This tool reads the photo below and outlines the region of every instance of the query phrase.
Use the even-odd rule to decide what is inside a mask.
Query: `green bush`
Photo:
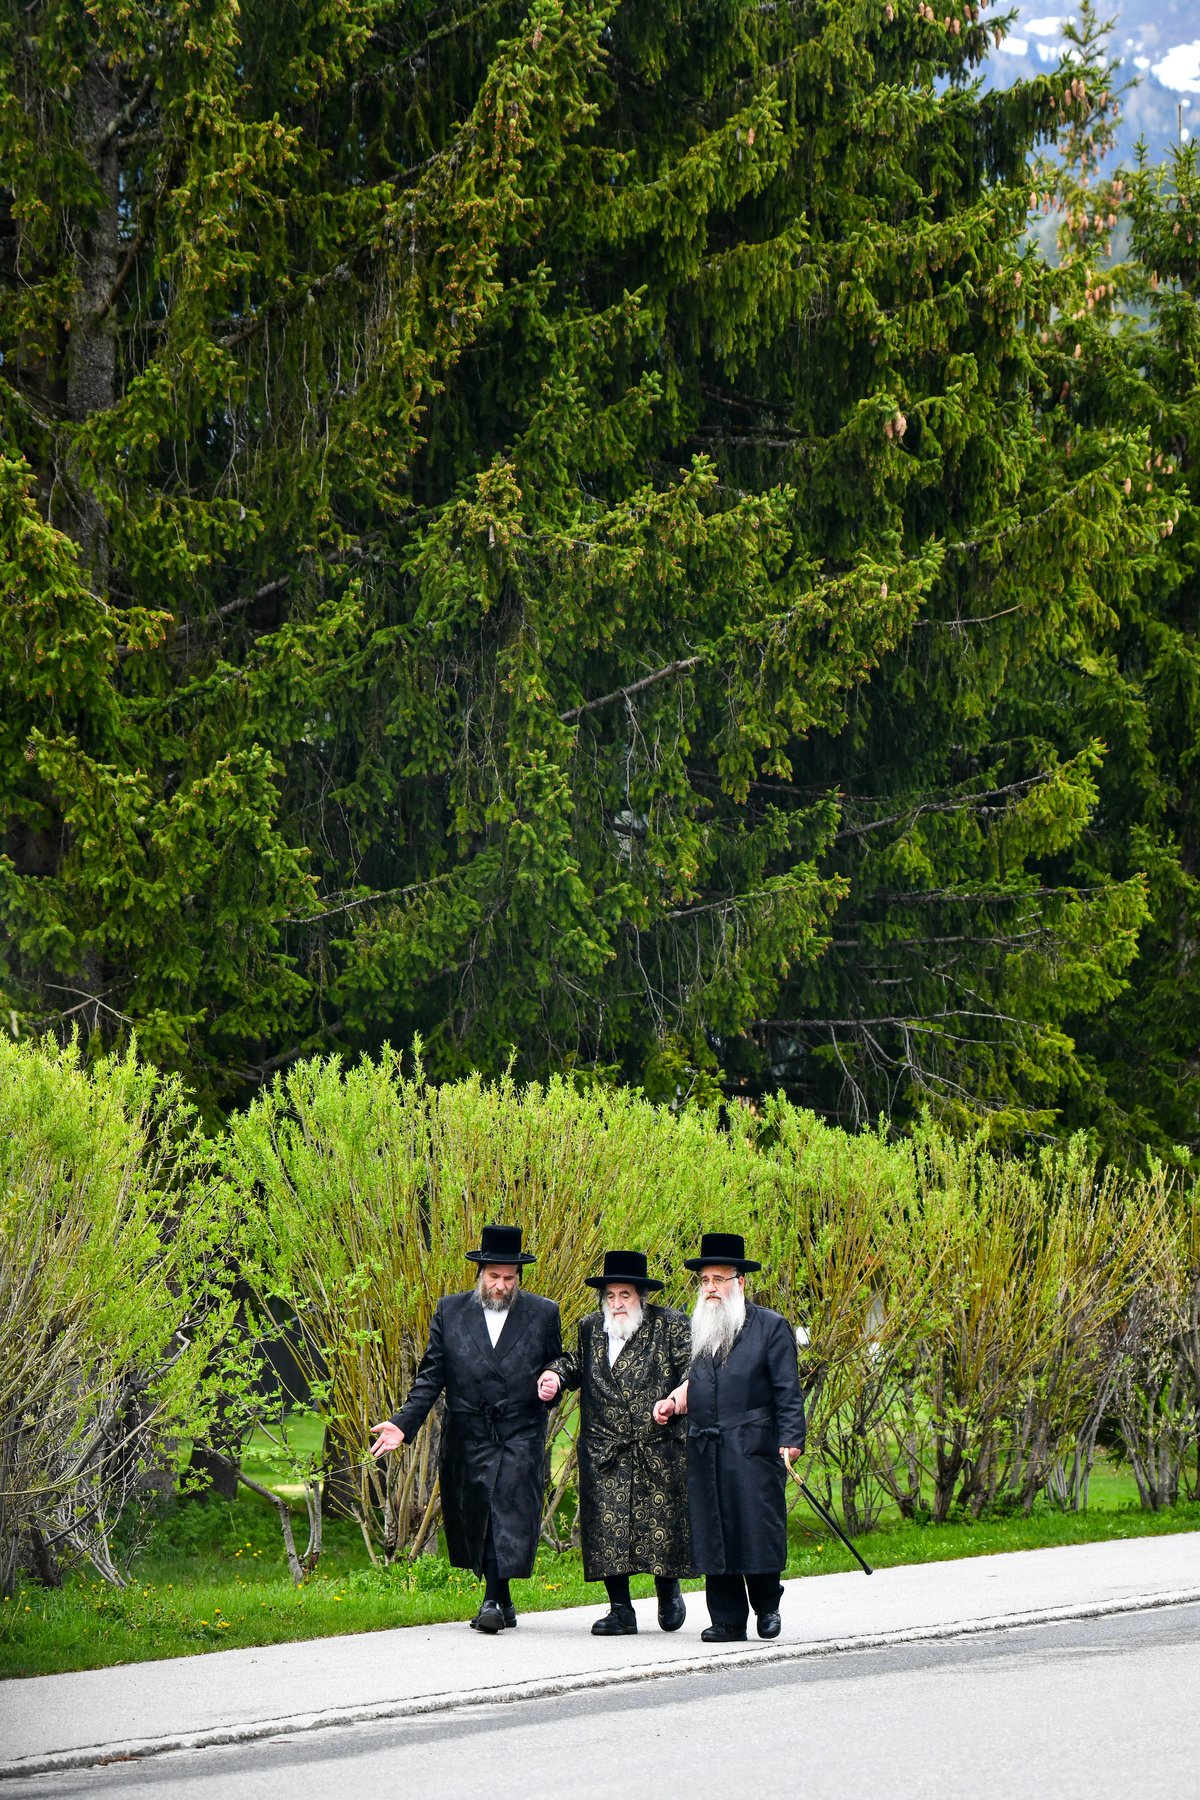
[[[436,1526],[436,1420],[410,1445],[377,1466],[368,1461],[369,1424],[392,1412],[413,1378],[438,1297],[466,1286],[473,1270],[465,1258],[487,1221],[518,1220],[537,1255],[536,1288],[560,1302],[568,1329],[592,1298],[582,1280],[597,1267],[608,1244],[638,1245],[669,1275],[695,1245],[702,1223],[747,1223],[763,1166],[746,1141],[722,1133],[710,1115],[673,1113],[620,1089],[577,1088],[565,1079],[528,1087],[470,1079],[434,1088],[389,1052],[346,1069],[335,1058],[296,1066],[231,1122],[216,1151],[245,1217],[239,1252],[255,1318],[265,1337],[282,1308],[294,1316],[297,1359],[348,1470],[345,1497],[372,1542],[390,1553],[400,1544],[419,1546]],[[570,1453],[555,1468],[559,1495],[572,1478]],[[570,1424],[572,1396],[555,1426]]]
[[[1141,1281],[1118,1345],[1112,1404],[1120,1448],[1131,1466],[1143,1507],[1152,1510],[1200,1497],[1200,1194],[1193,1188],[1173,1190],[1166,1199],[1166,1218],[1159,1257]]]
[[[392,1411],[412,1380],[438,1296],[468,1284],[466,1255],[486,1220],[519,1220],[539,1258],[530,1278],[561,1305],[567,1329],[593,1300],[582,1284],[608,1246],[641,1247],[669,1283],[663,1298],[690,1307],[692,1290],[680,1267],[705,1227],[743,1230],[764,1267],[750,1288],[803,1329],[801,1368],[810,1418],[809,1473],[861,1529],[891,1500],[909,1518],[1030,1508],[1041,1491],[1081,1505],[1100,1420],[1110,1402],[1122,1356],[1128,1365],[1140,1295],[1164,1291],[1169,1192],[1160,1173],[1131,1179],[1100,1172],[1078,1142],[1024,1161],[995,1155],[979,1140],[960,1142],[928,1124],[911,1140],[889,1141],[883,1133],[848,1135],[779,1100],[734,1112],[723,1130],[715,1114],[654,1105],[621,1089],[466,1080],[433,1087],[391,1053],[346,1069],[336,1058],[295,1067],[230,1124],[218,1150],[223,1171],[244,1210],[243,1266],[264,1331],[283,1305],[295,1314],[301,1360],[350,1475],[349,1502],[369,1541],[388,1555],[425,1544],[437,1523],[436,1422],[383,1466],[368,1462],[368,1424]],[[561,1503],[574,1477],[572,1399],[558,1419],[546,1538],[558,1545],[573,1516]]]
[[[170,1485],[185,1442],[266,1413],[247,1372],[283,1320],[325,1431],[256,1441],[259,1473],[312,1480],[323,1461],[374,1557],[431,1547],[438,1522],[436,1414],[416,1442],[378,1465],[369,1460],[369,1424],[392,1411],[412,1381],[438,1297],[470,1282],[467,1254],[487,1221],[519,1221],[538,1259],[530,1281],[561,1304],[566,1331],[595,1299],[582,1283],[609,1247],[640,1247],[667,1282],[663,1299],[690,1308],[693,1288],[681,1266],[705,1228],[742,1230],[764,1267],[749,1288],[801,1328],[800,1368],[811,1423],[806,1473],[862,1530],[889,1504],[915,1520],[1030,1509],[1041,1492],[1068,1506],[1086,1505],[1088,1471],[1104,1421],[1116,1421],[1148,1507],[1194,1490],[1200,1357],[1195,1351],[1200,1265],[1196,1194],[1154,1172],[1136,1178],[1100,1171],[1078,1143],[1020,1161],[926,1125],[910,1140],[842,1132],[779,1100],[718,1117],[563,1078],[529,1086],[471,1078],[435,1087],[393,1052],[347,1066],[335,1058],[296,1064],[206,1144],[177,1086],[128,1057],[85,1066],[76,1048],[0,1044],[0,1577],[9,1588],[22,1557],[52,1580],[59,1560],[85,1558],[114,1583],[145,1496]],[[576,1399],[569,1395],[552,1422],[552,1480],[543,1533],[558,1548],[573,1535]],[[423,1557],[411,1581],[438,1584],[438,1559]]]
[[[77,1047],[0,1040],[0,1588],[9,1593],[23,1557],[53,1583],[62,1564],[87,1559],[111,1583],[122,1580],[120,1540],[140,1502],[173,1482],[177,1440],[204,1432],[219,1392],[237,1384],[237,1350],[228,1339],[233,1316],[225,1258],[225,1202],[202,1161],[203,1142],[177,1082],[141,1065],[134,1052],[85,1066]]]
[[[377,1564],[354,1570],[339,1578],[338,1586],[345,1592],[355,1594],[438,1593],[478,1595],[478,1582],[472,1572],[451,1565],[444,1554],[436,1554],[384,1565]]]

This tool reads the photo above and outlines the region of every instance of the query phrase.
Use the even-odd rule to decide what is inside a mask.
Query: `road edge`
[[[634,1665],[379,1702],[357,1707],[342,1707],[136,1740],[125,1740],[0,1762],[0,1781],[149,1758],[170,1753],[258,1741],[291,1734],[550,1697],[602,1687],[622,1686],[733,1667],[801,1661],[817,1657],[975,1636],[1033,1626],[1200,1603],[1200,1587],[992,1615],[931,1625],[791,1643],[756,1644],[661,1664]]]

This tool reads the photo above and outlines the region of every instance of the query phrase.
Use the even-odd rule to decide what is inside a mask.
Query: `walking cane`
[[[792,1467],[785,1464],[787,1471],[809,1504],[822,1520],[837,1536],[860,1565],[866,1575],[871,1575],[874,1571],[851,1541],[842,1530],[833,1516],[816,1497]]]

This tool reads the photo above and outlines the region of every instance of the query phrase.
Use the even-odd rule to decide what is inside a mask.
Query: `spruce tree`
[[[822,792],[836,795],[839,817],[830,857],[848,885],[827,955],[784,983],[775,1010],[724,1057],[748,1088],[785,1082],[795,1096],[845,1119],[906,1118],[925,1105],[957,1124],[985,1118],[997,1137],[1054,1130],[1090,1078],[1075,1027],[1121,993],[1148,907],[1141,867],[1081,873],[1076,855],[1095,812],[1107,744],[1073,711],[1076,695],[1062,671],[1092,657],[1105,587],[1125,580],[1131,561],[1152,555],[1158,534],[1131,482],[1145,449],[1137,427],[1114,430],[1089,464],[1055,422],[1076,365],[1074,338],[1062,345],[1062,315],[1085,284],[1070,271],[1048,268],[1023,230],[1046,185],[1028,161],[1040,142],[1105,131],[1113,106],[1108,71],[1093,57],[1032,84],[985,95],[967,82],[967,51],[940,94],[903,60],[904,79],[865,115],[874,178],[883,190],[853,242],[852,271],[870,270],[870,307],[840,362],[827,339],[818,363],[832,371],[830,409],[843,406],[843,430],[820,443],[829,499],[825,552],[868,520],[912,555],[934,550],[939,563],[910,631],[848,697],[840,730],[819,725],[796,750],[788,785],[760,781],[748,803],[764,810]],[[784,358],[761,365],[758,389],[795,406]],[[945,38],[945,24],[917,9],[916,31]],[[760,427],[759,446],[777,452],[779,434]],[[811,425],[796,442],[813,456]],[[889,136],[870,135],[882,113]]]
[[[1102,883],[1142,875],[1150,908],[1126,988],[1092,1018],[1071,1020],[1088,1079],[1066,1108],[1066,1123],[1087,1123],[1110,1151],[1127,1156],[1146,1148],[1170,1158],[1196,1139],[1200,1086],[1194,1057],[1200,1000],[1195,964],[1200,905],[1194,861],[1198,819],[1191,775],[1200,723],[1195,621],[1197,527],[1194,449],[1200,417],[1200,315],[1197,311],[1200,191],[1195,148],[1181,149],[1166,167],[1150,167],[1143,154],[1134,171],[1104,171],[1114,120],[1111,110],[1090,129],[1069,134],[1048,174],[1047,204],[1057,219],[1064,281],[1063,310],[1046,352],[1074,379],[1055,416],[1057,434],[1072,462],[1086,469],[1101,461],[1115,437],[1135,443],[1140,461],[1128,477],[1130,502],[1142,515],[1142,532],[1126,558],[1098,567],[1090,654],[1063,672],[1070,694],[1061,711],[1108,746],[1098,781],[1098,805],[1070,860],[1075,880]],[[1081,71],[1089,65],[1111,78],[1104,23],[1087,4],[1070,34]]]
[[[216,1103],[306,1048],[426,1034],[433,1068],[573,1065],[684,1094],[786,1080],[820,1106],[902,1110],[924,1096],[1012,1131],[1045,1124],[1080,1069],[1064,1020],[1113,998],[1146,909],[1144,880],[1117,868],[1080,883],[1068,860],[1095,804],[1100,741],[1062,746],[1027,691],[1090,642],[1096,566],[1118,567],[1144,538],[1146,506],[1124,492],[1143,455],[1131,432],[1084,472],[1044,417],[1057,367],[1039,339],[1061,305],[1061,281],[1024,243],[1032,148],[1097,105],[1071,68],[998,94],[972,80],[990,39],[980,7],[851,0],[767,10],[738,3],[300,4],[190,10],[9,2],[2,13],[2,332],[4,621],[5,1005],[13,1026],[129,1030]]]

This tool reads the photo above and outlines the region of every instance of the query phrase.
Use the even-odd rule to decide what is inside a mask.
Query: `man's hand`
[[[562,1389],[562,1382],[559,1376],[550,1370],[543,1372],[538,1381],[537,1390],[539,1399],[548,1403],[554,1401]]]
[[[369,1426],[376,1439],[371,1448],[371,1456],[377,1459],[402,1445],[406,1439],[404,1434],[391,1420]]]
[[[802,1452],[800,1448],[794,1447],[780,1447],[780,1454],[784,1461],[786,1467],[791,1468]]]
[[[687,1409],[687,1401],[688,1385],[685,1381],[669,1394],[654,1404],[653,1411],[653,1419],[660,1425],[666,1425],[673,1417],[686,1415]]]

